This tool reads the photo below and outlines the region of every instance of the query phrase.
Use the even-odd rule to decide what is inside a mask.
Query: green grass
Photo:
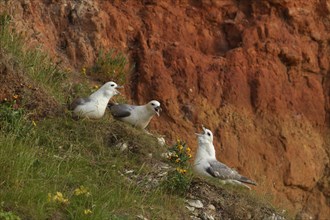
[[[40,219],[55,218],[54,215],[64,219],[87,219],[91,217],[95,219],[108,219],[116,216],[120,219],[134,219],[133,217],[140,214],[154,218],[158,216],[169,217],[173,215],[170,210],[176,210],[182,205],[182,200],[177,197],[167,194],[159,188],[146,193],[143,189],[118,173],[131,168],[141,175],[146,174],[149,169],[145,165],[148,161],[138,159],[146,156],[144,152],[119,154],[114,145],[118,142],[112,142],[113,138],[107,139],[117,127],[122,132],[126,128],[126,133],[117,133],[118,141],[123,141],[121,137],[128,139],[131,132],[136,133],[132,141],[136,142],[137,147],[141,147],[151,137],[131,127],[114,121],[93,121],[87,120],[75,121],[68,117],[50,119],[46,119],[31,127],[29,122],[22,113],[21,117],[11,117],[12,124],[21,128],[28,127],[29,131],[23,136],[16,136],[15,129],[0,133],[0,165],[1,169],[0,176],[1,181],[0,194],[1,201],[5,210],[11,211],[23,219]],[[48,193],[54,194],[59,191],[69,200],[69,204],[62,204],[52,201],[48,202]],[[78,197],[74,195],[74,190],[80,186],[87,187],[91,195],[87,197],[83,196]],[[90,209],[93,213],[89,215],[84,214],[84,209]],[[139,134],[141,142],[138,141]]]
[[[59,101],[64,102],[65,100],[65,93],[61,92],[63,90],[63,86],[62,82],[66,77],[66,72],[61,70],[57,65],[52,63],[48,55],[41,48],[29,48],[25,43],[24,36],[14,33],[10,26],[11,20],[9,15],[0,15],[0,49],[1,53],[5,54],[7,58],[12,61],[12,66],[14,66],[15,70],[19,72],[23,72],[29,76],[33,80],[46,90],[51,92]]]
[[[92,68],[89,68],[88,72],[95,77],[103,81],[114,81],[120,85],[123,85],[126,81],[126,73],[131,71],[131,69],[129,69],[128,61],[124,54],[114,50],[112,49],[106,52],[102,50],[100,50],[97,58]]]

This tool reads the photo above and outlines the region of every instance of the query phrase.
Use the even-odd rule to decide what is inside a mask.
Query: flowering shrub
[[[192,157],[191,152],[191,148],[187,147],[186,143],[180,140],[177,140],[177,143],[170,147],[167,155],[167,159],[177,168],[169,173],[167,178],[165,182],[166,182],[165,186],[171,193],[182,194],[184,194],[189,188],[191,181],[192,177],[192,173],[190,167],[189,161]]]

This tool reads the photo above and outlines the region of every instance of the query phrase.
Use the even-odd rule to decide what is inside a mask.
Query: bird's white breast
[[[211,158],[211,156],[207,150],[206,146],[201,146],[201,143],[199,143],[199,147],[197,151],[194,164],[194,168],[197,173],[204,175],[210,176],[206,171],[206,170],[209,166],[209,162],[208,162]]]

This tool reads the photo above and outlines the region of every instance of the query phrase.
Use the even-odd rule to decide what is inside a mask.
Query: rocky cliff
[[[288,208],[299,217],[304,218],[326,219],[330,214],[330,167],[329,162],[330,144],[330,3],[326,0],[295,1],[283,0],[242,1],[228,0],[186,0],[158,1],[154,0],[124,1],[81,0],[77,1],[59,0],[25,0],[4,2],[1,10],[13,16],[13,25],[16,30],[29,37],[31,46],[41,45],[56,59],[65,65],[77,68],[93,65],[99,50],[103,48],[109,49],[114,48],[127,54],[135,68],[129,76],[126,85],[126,96],[136,103],[143,103],[155,98],[161,102],[164,110],[161,117],[153,120],[151,129],[165,135],[169,142],[178,136],[187,141],[192,148],[197,147],[194,132],[199,131],[201,123],[214,131],[218,158],[258,182],[257,192],[273,194],[276,202]]]

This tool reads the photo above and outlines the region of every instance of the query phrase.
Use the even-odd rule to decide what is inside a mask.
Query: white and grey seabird
[[[198,147],[196,155],[194,164],[194,168],[195,172],[204,176],[217,178],[227,183],[232,183],[241,185],[246,187],[250,189],[246,184],[258,185],[254,181],[247,178],[241,175],[235,170],[220,162],[216,158],[215,149],[213,143],[213,135],[210,130],[203,127],[203,133],[199,134],[195,133],[198,137]]]
[[[118,86],[116,83],[112,82],[107,82],[101,87],[96,91],[86,98],[79,98],[73,101],[71,105],[70,104],[70,109],[74,111],[73,112],[74,116],[90,118],[91,119],[97,119],[101,118],[104,114],[108,103],[111,98],[115,95],[119,94],[119,92],[116,88],[122,88],[122,86]]]
[[[134,126],[144,129],[146,128],[154,115],[157,113],[158,117],[161,110],[160,104],[157,100],[153,100],[148,103],[144,105],[140,105],[118,104],[109,104],[109,108],[111,113],[115,119],[126,122]]]

